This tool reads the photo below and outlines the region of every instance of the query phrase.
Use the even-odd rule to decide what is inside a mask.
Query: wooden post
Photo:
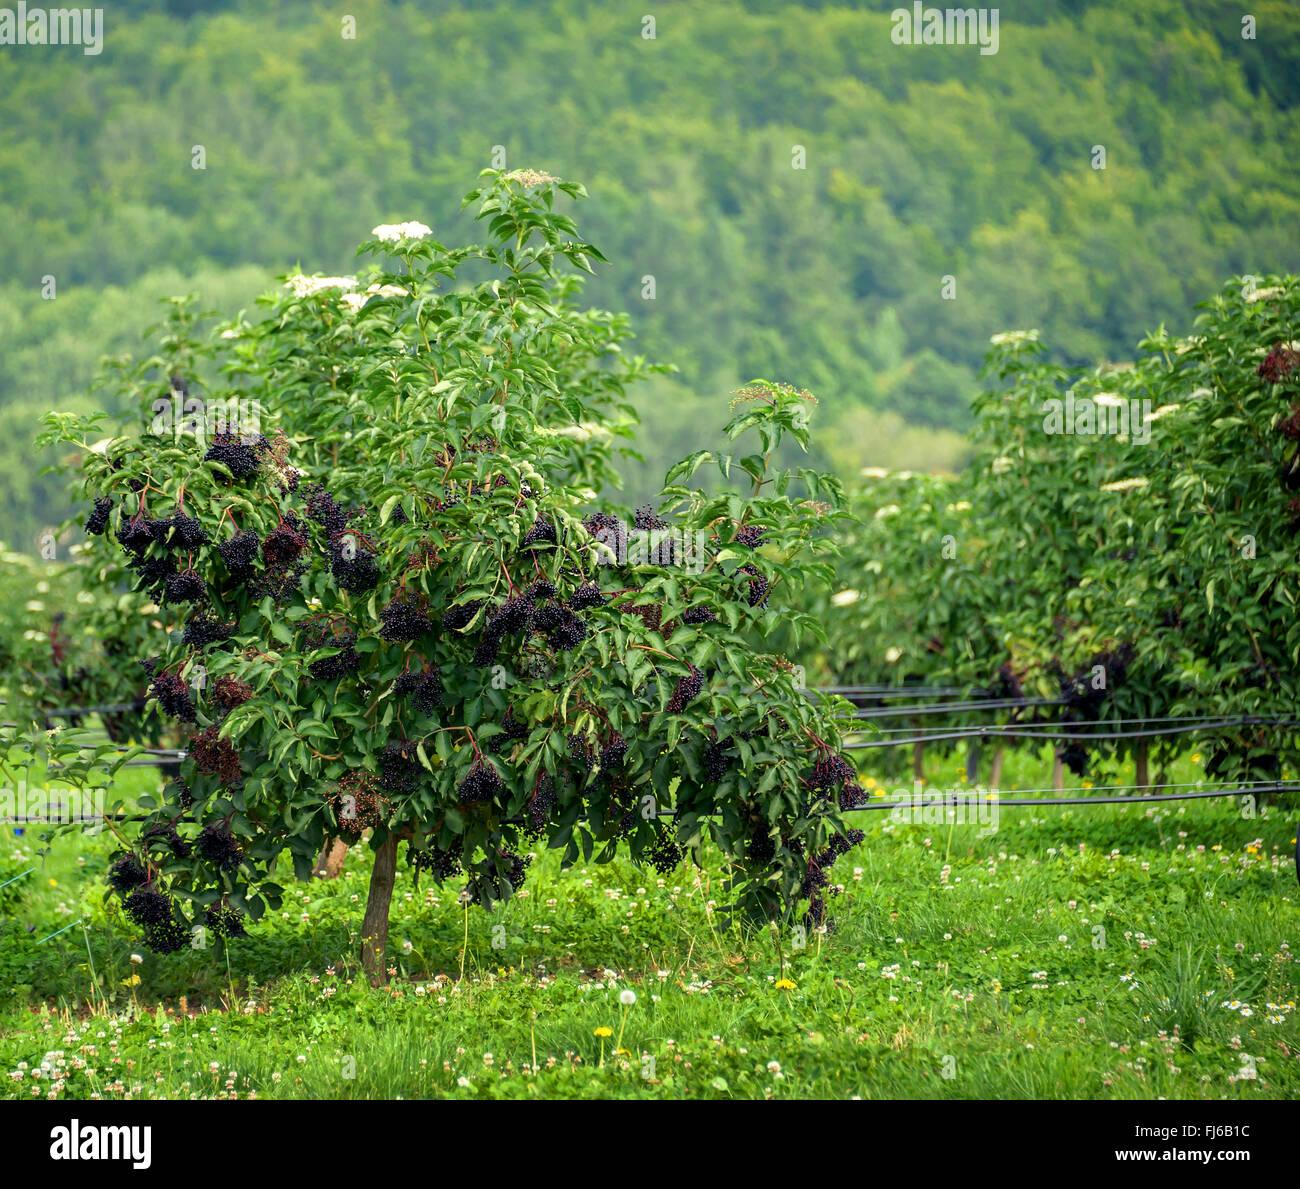
[[[1061,791],[1064,787],[1064,762],[1061,754],[1058,751],[1054,756],[1052,779],[1054,790]]]
[[[395,880],[397,849],[397,837],[390,832],[384,842],[376,853],[362,929],[362,943],[361,958],[363,967],[373,984],[377,985],[387,981],[386,957],[390,906]]]
[[[989,787],[994,790],[999,789],[1002,776],[1004,753],[1003,746],[998,746],[994,751],[992,760]]]
[[[924,772],[923,767],[923,745],[922,741],[918,740],[913,743],[913,776],[914,780],[919,780],[923,779]]]
[[[980,751],[978,742],[970,740],[967,747],[966,764],[966,775],[968,783],[974,785],[978,783]]]

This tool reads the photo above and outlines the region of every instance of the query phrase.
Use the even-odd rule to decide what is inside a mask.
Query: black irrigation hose
[[[850,742],[843,745],[845,750],[875,749],[919,743],[967,739],[982,740],[1004,738],[1017,738],[1056,741],[1105,742],[1119,739],[1144,738],[1184,734],[1205,730],[1218,730],[1249,725],[1266,725],[1282,727],[1299,726],[1300,720],[1244,716],[1236,719],[1211,720],[1203,723],[1187,724],[1174,727],[1112,732],[1065,732],[1034,729],[1027,727],[980,726],[907,736],[902,738]],[[1048,728],[1058,724],[1042,724]]]
[[[876,707],[854,710],[853,717],[857,719],[889,718],[982,711],[1030,707],[1064,705],[1064,700],[1059,698],[1039,698],[1035,699],[1009,699],[899,707]]]
[[[1140,795],[1007,799],[999,795],[980,799],[968,794],[940,794],[928,800],[915,801],[875,801],[843,812],[867,811],[898,807],[907,808],[924,808],[928,806],[945,805],[955,806],[984,804],[1021,807],[1032,806],[1070,806],[1096,804],[1118,804],[1135,805],[1147,802],[1184,800],[1248,795],[1255,792],[1300,792],[1300,784],[1276,782],[1247,788],[1206,790],[1171,794],[1159,793]]]

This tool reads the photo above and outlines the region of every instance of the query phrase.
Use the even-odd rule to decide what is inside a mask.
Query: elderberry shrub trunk
[[[799,669],[761,646],[775,626],[796,642],[817,623],[794,607],[807,581],[828,578],[839,486],[814,472],[772,467],[783,442],[807,448],[810,395],[762,380],[737,393],[727,434],[759,445],[745,456],[699,452],[670,472],[659,508],[639,508],[631,524],[596,498],[611,476],[611,443],[634,432],[622,389],[647,367],[618,355],[626,319],[576,309],[574,274],[601,258],[555,205],[583,190],[533,172],[490,172],[468,198],[489,230],[486,243],[448,250],[420,223],[378,228],[363,248],[380,258],[366,279],[292,277],[260,322],[217,327],[205,350],[234,388],[213,394],[257,399],[262,422],[198,440],[142,434],[89,448],[94,421],[54,415],[48,437],[87,448],[81,471],[93,523],[121,549],[137,593],[175,623],[148,660],[151,702],[186,728],[188,759],[109,872],[124,909],[157,951],[179,950],[202,927],[228,941],[282,900],[276,867],[285,853],[305,879],[325,838],[367,839],[377,855],[362,936],[362,961],[373,978],[385,977],[388,909],[398,852],[432,880],[462,882],[466,900],[488,908],[521,886],[535,840],[562,851],[566,865],[619,852],[667,872],[711,839],[727,857],[733,906],[752,919],[826,927],[829,865],[859,837],[840,817],[864,797],[839,749],[846,707],[806,692]],[[707,462],[724,483],[715,495],[687,484]]]

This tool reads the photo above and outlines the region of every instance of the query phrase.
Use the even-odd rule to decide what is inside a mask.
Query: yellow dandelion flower
[[[605,1026],[595,1028],[593,1035],[602,1038],[606,1038],[613,1035],[612,1028]]]
[[[796,989],[796,984],[791,980],[787,978],[781,978],[774,983],[777,990],[792,990]]]

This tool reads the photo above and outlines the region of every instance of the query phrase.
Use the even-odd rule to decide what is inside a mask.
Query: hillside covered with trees
[[[655,5],[653,30],[642,6],[550,0],[529,5],[529,20],[505,3],[402,4],[355,0],[344,14],[309,4],[148,2],[107,10],[102,54],[66,47],[10,49],[0,59],[0,333],[0,486],[10,545],[32,550],[40,527],[65,515],[59,479],[37,476],[31,445],[44,410],[96,408],[87,388],[103,353],[136,352],[165,295],[194,290],[207,308],[249,307],[286,270],[353,271],[350,246],[381,220],[424,219],[445,243],[464,235],[470,216],[457,213],[465,178],[484,166],[533,167],[586,182],[585,234],[611,258],[586,288],[591,304],[629,311],[639,350],[680,370],[640,386],[645,464],[624,462],[632,495],[657,489],[666,462],[710,443],[727,416],[718,394],[755,375],[796,379],[818,395],[823,460],[849,475],[868,464],[944,470],[961,466],[976,373],[994,331],[1038,327],[1063,364],[1081,366],[1127,358],[1138,333],[1163,321],[1184,332],[1190,308],[1229,276],[1300,268],[1300,10],[1278,0],[1253,5],[1254,38],[1244,38],[1240,7],[1218,0],[1131,4],[1033,0],[1002,7],[998,53],[967,46],[895,46],[888,7],[777,2]]]

